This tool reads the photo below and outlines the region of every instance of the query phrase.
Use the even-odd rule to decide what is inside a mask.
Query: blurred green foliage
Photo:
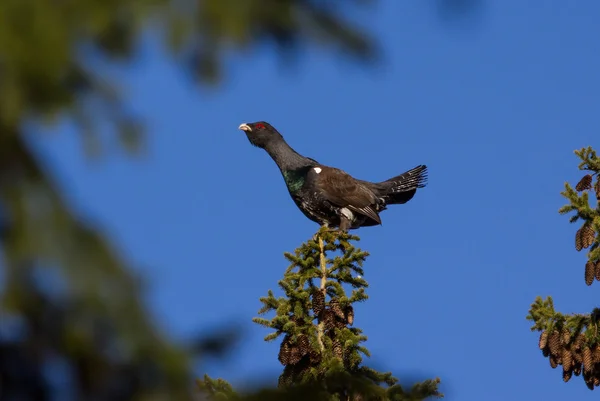
[[[179,0],[3,0],[0,4],[0,125],[7,128],[17,128],[26,117],[49,122],[60,116],[72,117],[86,135],[93,134],[98,121],[107,120],[115,122],[120,136],[130,139],[138,124],[120,107],[118,85],[107,77],[98,66],[108,63],[122,63],[134,58],[141,33],[150,26],[155,27],[169,47],[174,58],[183,61],[201,82],[213,82],[219,78],[220,64],[224,52],[245,50],[261,41],[273,41],[282,49],[292,49],[303,42],[325,44],[361,60],[373,57],[373,43],[366,34],[343,19],[338,11],[342,1],[258,0],[207,0],[201,1]],[[367,2],[355,0],[343,3],[345,7]]]
[[[124,143],[134,144],[140,137],[140,122],[126,113],[119,92],[119,82],[104,74],[103,66],[123,64],[134,58],[143,30],[154,27],[169,45],[175,60],[182,60],[201,82],[211,82],[218,78],[219,64],[224,51],[248,48],[259,41],[272,40],[286,48],[303,41],[327,43],[356,56],[367,57],[372,47],[364,35],[339,17],[337,11],[342,1],[335,1],[325,6],[317,2],[290,0],[208,0],[204,1],[130,0],[3,0],[0,4],[0,230],[2,249],[1,330],[18,321],[17,336],[0,335],[0,400],[28,393],[30,399],[41,400],[50,394],[40,368],[53,359],[62,358],[70,362],[72,384],[68,390],[79,399],[114,400],[186,399],[190,397],[193,381],[191,371],[192,353],[174,344],[158,331],[141,302],[140,283],[108,240],[84,219],[74,213],[61,195],[47,167],[30,146],[29,126],[39,127],[66,118],[77,124],[78,132],[90,143],[96,142],[99,123],[111,122]],[[49,276],[62,285],[50,284],[60,295],[50,296],[43,291],[50,281]]]
[[[75,123],[85,143],[97,143],[99,126],[109,123],[123,143],[134,149],[142,136],[142,122],[127,112],[119,90],[119,82],[109,75],[105,66],[124,66],[135,58],[142,32],[152,28],[170,48],[172,57],[203,83],[219,83],[222,59],[226,52],[250,51],[259,43],[273,42],[280,55],[293,53],[300,45],[320,46],[356,60],[376,60],[376,44],[369,34],[343,17],[340,7],[362,7],[377,1],[249,0],[1,0],[0,5],[0,244],[0,400],[45,400],[57,389],[50,389],[44,368],[57,373],[62,362],[69,366],[61,376],[70,378],[66,390],[76,399],[113,400],[136,400],[191,399],[193,390],[191,368],[195,353],[176,344],[157,329],[141,300],[141,282],[118,251],[98,229],[81,216],[76,215],[61,194],[47,165],[30,145],[48,124],[65,119]],[[208,350],[195,344],[194,349]]]

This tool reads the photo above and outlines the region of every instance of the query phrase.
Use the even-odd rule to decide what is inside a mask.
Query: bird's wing
[[[377,202],[377,198],[373,192],[364,185],[342,170],[325,166],[317,166],[310,170],[307,178],[314,186],[318,190],[322,193],[327,200],[340,207],[346,207],[351,210],[366,216],[381,224],[380,218],[373,207]]]

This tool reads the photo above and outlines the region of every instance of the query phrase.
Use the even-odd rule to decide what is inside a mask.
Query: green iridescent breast
[[[283,171],[282,173],[286,184],[290,192],[294,193],[295,192],[301,189],[305,182],[307,172],[310,167],[304,167],[299,169]]]

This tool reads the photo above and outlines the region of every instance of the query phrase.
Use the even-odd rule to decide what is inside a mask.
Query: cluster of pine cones
[[[588,248],[593,244],[596,238],[596,233],[592,227],[590,221],[584,223],[582,227],[576,232],[575,239],[575,247],[577,251]],[[585,266],[585,279],[586,285],[590,286],[593,283],[594,279],[600,281],[600,260],[593,261],[589,260]],[[579,192],[592,189],[592,175],[587,174],[579,181],[575,188]],[[598,178],[594,187],[598,201],[600,202],[600,180]]]
[[[549,361],[552,368],[562,365],[563,369],[563,379],[566,383],[571,379],[572,375],[579,376],[583,371],[583,378],[588,388],[592,390],[596,387],[600,386],[600,343],[590,348],[586,343],[584,334],[579,334],[573,338],[568,330],[564,329],[562,331],[554,330],[550,333],[547,331],[542,331],[539,341],[539,347],[542,351],[545,357],[549,357]]]
[[[315,350],[311,347],[309,339],[306,334],[300,334],[296,337],[296,341],[292,343],[292,336],[287,333],[281,344],[278,359],[285,367],[283,372],[279,378],[279,387],[286,386],[298,381],[311,366],[318,366],[321,361],[321,353]]]
[[[312,367],[319,366],[322,358],[321,352],[315,350],[311,347],[309,339],[306,334],[299,334],[294,342],[290,334],[286,335],[281,344],[278,359],[285,367],[283,372],[279,378],[279,387],[286,386],[298,381],[303,374]],[[323,323],[323,334],[331,338],[333,353],[337,357],[345,361],[345,357],[342,344],[335,334],[334,329],[346,327],[347,324],[353,325],[354,314],[352,306],[348,305],[346,308],[342,308],[338,300],[334,298],[330,300],[328,305],[325,304],[325,292],[321,289],[315,289],[312,294],[312,309],[319,323]],[[294,316],[290,319],[295,322],[300,330],[313,322],[307,322]]]
[[[354,313],[352,306],[348,305],[346,308],[342,308],[338,300],[334,297],[329,301],[329,305],[325,305],[325,295],[324,290],[319,289],[315,289],[312,295],[312,308],[320,323],[323,322],[324,334],[332,340],[332,349],[335,356],[345,361],[345,357],[342,344],[335,334],[334,328],[340,329],[346,327],[346,324],[353,325]]]
[[[315,289],[312,295],[312,308],[314,313],[318,318],[319,321],[324,323],[325,330],[331,330],[335,327],[342,328],[348,324],[353,325],[354,313],[352,306],[348,305],[346,308],[342,308],[339,302],[336,298],[332,298],[329,303],[329,305],[325,305],[325,294],[323,289]]]

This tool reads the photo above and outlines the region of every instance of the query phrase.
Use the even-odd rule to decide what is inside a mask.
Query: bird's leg
[[[329,224],[328,222],[324,222],[321,226],[320,230],[319,231],[324,228],[326,228],[328,229],[323,231],[333,231],[333,230],[329,228]],[[313,235],[313,239],[315,242],[318,241],[318,233],[315,233],[314,237]]]
[[[339,230],[343,232],[347,232],[351,224],[350,220],[344,217],[346,216],[341,216],[340,221]]]
[[[327,229],[323,231],[328,232],[339,232],[344,231],[340,228],[333,228],[327,227]]]
[[[325,228],[324,232],[339,232],[341,231],[340,228],[335,228],[329,227],[329,223],[327,222],[326,222],[321,225],[321,229],[318,231],[320,231],[324,228]],[[318,241],[318,233],[316,233],[313,237],[314,242],[315,241]]]
[[[340,233],[340,234],[345,232],[347,233],[349,229],[351,224],[350,220],[349,220],[343,216],[341,216],[340,221],[340,223],[339,227],[335,228],[331,228],[328,223],[324,223],[321,227],[322,228],[326,228],[325,232],[336,232]],[[312,237],[314,241],[318,241],[318,234],[316,234]]]

